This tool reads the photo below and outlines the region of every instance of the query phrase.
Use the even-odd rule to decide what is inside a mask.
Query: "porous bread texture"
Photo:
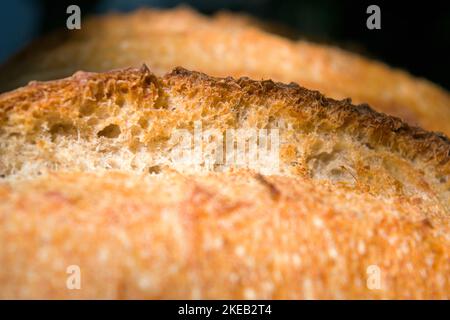
[[[185,8],[167,10],[146,9],[124,14],[114,14],[83,20],[83,26],[81,30],[53,34],[37,41],[0,69],[0,91],[12,90],[33,80],[51,80],[66,77],[79,70],[96,72],[132,66],[138,67],[145,62],[153,72],[160,76],[178,66],[207,73],[213,76],[247,76],[254,79],[270,79],[288,83],[292,81],[308,88],[318,90],[330,97],[338,99],[350,97],[357,103],[367,103],[377,110],[401,118],[411,124],[450,135],[450,96],[448,92],[425,80],[416,78],[404,72],[337,48],[303,41],[292,41],[263,31],[253,22],[231,14],[211,18]]]
[[[204,175],[188,175],[169,172],[141,177],[123,173],[55,173],[34,179],[0,184],[0,298],[149,299],[448,299],[450,295],[450,230],[449,219],[436,219],[438,207],[425,205],[416,198],[394,197],[380,198],[368,192],[359,192],[343,186],[315,181],[305,177],[262,177],[243,170],[235,173],[211,173]],[[67,266],[78,265],[81,271],[81,290],[68,290],[66,284],[68,277]],[[369,277],[376,277],[379,270],[380,286],[375,288]]]
[[[180,142],[171,138],[175,129],[193,130],[194,122],[200,121],[204,131],[215,129],[222,133],[230,129],[251,128],[278,129],[280,139],[279,170],[256,165],[250,168],[257,172],[289,176],[303,176],[349,186],[358,190],[388,197],[395,196],[415,197],[431,206],[438,206],[443,216],[448,216],[450,187],[449,141],[446,137],[409,126],[398,119],[374,112],[367,106],[353,106],[349,100],[337,101],[326,98],[319,93],[302,88],[295,84],[286,85],[267,81],[258,82],[249,79],[215,78],[179,68],[161,78],[154,76],[147,67],[97,74],[80,72],[64,80],[31,84],[25,87],[0,96],[1,146],[0,168],[3,178],[10,180],[28,178],[51,171],[71,171],[75,172],[117,170],[145,175],[166,170],[174,170],[185,173],[200,173],[205,171],[228,172],[238,168],[232,165],[207,168],[176,163],[171,160],[171,152]],[[217,140],[203,142],[203,149],[216,145]]]

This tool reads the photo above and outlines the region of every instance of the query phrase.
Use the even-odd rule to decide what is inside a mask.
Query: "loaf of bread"
[[[210,18],[185,8],[167,10],[145,10],[124,14],[113,14],[82,20],[81,30],[68,31],[64,34],[56,33],[37,41],[0,69],[0,91],[15,89],[33,80],[52,80],[69,76],[78,70],[91,71],[107,71],[115,68],[138,67],[143,63],[147,64],[153,72],[160,76],[178,66],[207,73],[213,76],[247,76],[253,79],[270,79],[287,83],[295,82],[307,88],[317,90],[335,99],[351,98],[357,103],[368,103],[378,111],[399,117],[410,124],[450,135],[450,96],[448,92],[425,80],[415,78],[405,72],[393,69],[383,64],[337,48],[304,41],[292,41],[262,30],[264,24],[238,15],[222,14]]]
[[[352,105],[349,100],[336,101],[297,85],[247,79],[217,78],[179,68],[159,78],[145,67],[98,73],[79,72],[63,80],[31,83],[25,87],[0,95],[0,298],[126,298],[367,299],[374,298],[415,299],[450,299],[450,140],[444,136],[411,126],[400,120],[374,111],[368,105]],[[269,145],[262,134],[254,141],[258,147],[277,147],[277,159],[246,162],[251,142],[229,161],[220,161],[221,157],[207,157],[209,151],[224,148],[219,139],[232,131],[274,133]],[[187,146],[200,145],[200,156],[191,161],[180,161],[172,152],[183,143],[174,137],[180,129],[194,137]],[[201,130],[204,136],[196,142],[195,130]]]

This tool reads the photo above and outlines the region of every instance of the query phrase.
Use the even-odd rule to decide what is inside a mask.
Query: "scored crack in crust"
[[[296,85],[247,79],[217,78],[179,68],[159,78],[144,66],[140,69],[118,70],[100,74],[80,72],[67,79],[32,84],[0,96],[0,168],[3,179],[0,188],[0,297],[43,298],[427,298],[450,298],[450,248],[449,244],[450,142],[445,136],[407,125],[399,119],[375,112],[366,105],[355,106],[348,100],[337,101]],[[248,168],[230,164],[209,168],[175,163],[169,153],[180,143],[170,137],[176,129],[193,130],[196,121],[201,121],[203,130],[257,129],[277,129],[279,133],[279,168],[263,166]],[[67,265],[80,265],[83,290],[66,290]],[[368,271],[372,265],[380,271],[381,288],[372,288],[368,283]],[[202,140],[204,150],[217,145],[217,140]]]
[[[318,90],[330,97],[338,99],[350,97],[357,103],[368,103],[378,111],[399,117],[411,124],[450,135],[450,96],[447,91],[425,80],[415,78],[405,72],[391,68],[383,64],[334,47],[303,41],[292,41],[261,30],[261,24],[234,14],[220,14],[209,18],[185,7],[169,10],[151,10],[145,9],[125,14],[111,14],[84,20],[81,30],[49,35],[29,47],[0,69],[0,91],[11,90],[23,85],[32,80],[51,80],[66,77],[78,70],[93,71],[105,71],[116,68],[138,67],[145,62],[156,75],[162,75],[177,66],[199,71],[215,76],[247,76],[254,79],[271,79],[288,83],[292,81],[311,89]]]

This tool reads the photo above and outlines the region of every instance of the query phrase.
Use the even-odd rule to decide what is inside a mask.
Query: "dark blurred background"
[[[112,11],[129,11],[141,6],[162,7],[172,7],[184,3],[208,15],[222,9],[247,13],[274,23],[285,25],[286,29],[279,29],[292,38],[304,38],[326,43],[331,43],[350,50],[359,52],[433,81],[450,90],[449,64],[450,50],[450,1],[432,1],[420,2],[394,1],[307,0],[299,1],[289,0],[285,1],[265,0],[199,0],[181,1],[169,0],[92,0],[87,1],[13,0],[0,2],[0,64],[32,39],[55,28],[64,28],[67,20],[66,7],[73,3],[81,6],[82,18],[90,14],[96,14]],[[367,30],[366,25],[367,15],[366,10],[371,3],[381,7],[381,30]]]

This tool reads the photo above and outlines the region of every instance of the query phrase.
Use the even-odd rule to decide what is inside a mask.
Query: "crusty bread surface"
[[[270,79],[288,83],[292,81],[311,89],[318,90],[330,97],[340,99],[350,97],[357,103],[367,103],[379,111],[399,117],[411,124],[450,135],[450,96],[447,91],[425,80],[415,78],[405,72],[391,68],[383,64],[334,47],[303,41],[294,41],[260,30],[264,24],[238,15],[222,14],[209,18],[184,7],[170,10],[143,9],[129,14],[112,14],[83,20],[81,30],[53,34],[36,42],[0,69],[0,91],[15,89],[33,80],[51,80],[66,77],[79,70],[92,71],[102,71],[133,66],[138,67],[144,62],[159,76],[178,66],[200,71],[215,76],[247,76],[254,79]]]
[[[450,226],[450,142],[445,136],[413,127],[398,119],[375,112],[368,105],[354,105],[348,100],[337,101],[296,85],[247,79],[217,78],[179,68],[159,78],[144,66],[140,69],[130,69],[99,73],[78,72],[70,78],[48,82],[35,82],[0,97],[0,298],[225,298],[304,299],[429,298],[448,299],[450,295]],[[219,131],[219,137],[229,130],[248,129],[275,130],[279,136],[279,163],[208,163],[204,161],[180,163],[170,156],[180,142],[172,137],[177,128],[193,133],[198,122],[204,132]],[[81,273],[81,289],[72,290],[67,287],[67,267],[77,265]],[[218,139],[204,139],[201,144],[204,151],[220,145]],[[379,286],[372,287],[373,270],[379,273]]]

